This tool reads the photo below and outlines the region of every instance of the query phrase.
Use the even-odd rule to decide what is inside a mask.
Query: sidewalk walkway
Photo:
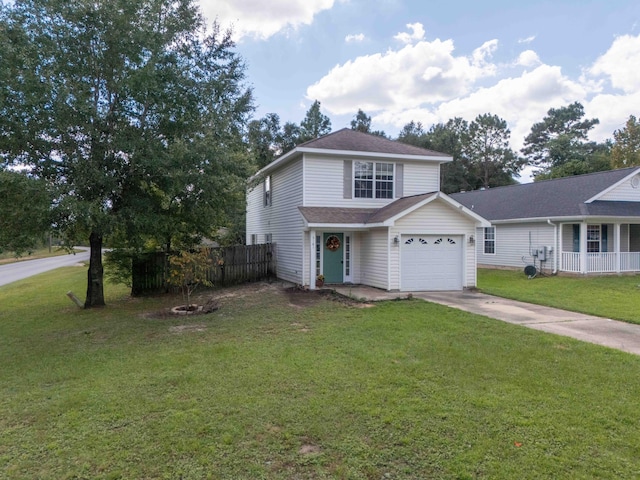
[[[621,350],[630,353],[640,355],[640,325],[631,324],[614,320],[506,299],[477,292],[412,292],[413,297],[459,309],[473,313],[547,332],[570,337],[580,340]],[[366,286],[342,286],[334,288],[339,294],[372,301],[387,300],[407,297],[407,292],[389,292]]]

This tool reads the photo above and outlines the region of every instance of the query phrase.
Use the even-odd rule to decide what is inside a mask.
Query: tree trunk
[[[103,240],[102,235],[95,232],[90,233],[90,261],[88,273],[88,281],[86,298],[84,308],[101,307],[105,305],[104,299],[103,276],[102,253],[102,244]]]

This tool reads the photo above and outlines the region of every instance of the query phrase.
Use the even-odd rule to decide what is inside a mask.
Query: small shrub
[[[181,289],[182,294],[187,306],[191,306],[191,296],[199,285],[210,287],[214,285],[208,280],[207,275],[209,269],[212,265],[213,261],[211,257],[211,249],[207,248],[202,248],[195,251],[182,251],[179,255],[174,255],[169,258],[169,274],[168,283]]]

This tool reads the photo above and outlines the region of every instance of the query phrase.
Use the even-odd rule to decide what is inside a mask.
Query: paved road
[[[54,269],[66,266],[71,266],[81,262],[89,260],[89,248],[77,247],[75,248],[84,250],[79,253],[61,256],[30,260],[17,262],[0,266],[0,286],[7,284]]]

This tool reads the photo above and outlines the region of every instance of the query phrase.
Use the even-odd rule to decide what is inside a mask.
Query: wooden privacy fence
[[[276,244],[260,244],[258,245],[241,245],[217,248],[210,248],[212,261],[212,265],[207,273],[207,278],[215,286],[226,286],[275,277],[276,273]],[[155,252],[132,259],[132,295],[139,295],[153,293],[167,292],[171,289],[167,281],[169,266],[169,255],[163,252]]]

